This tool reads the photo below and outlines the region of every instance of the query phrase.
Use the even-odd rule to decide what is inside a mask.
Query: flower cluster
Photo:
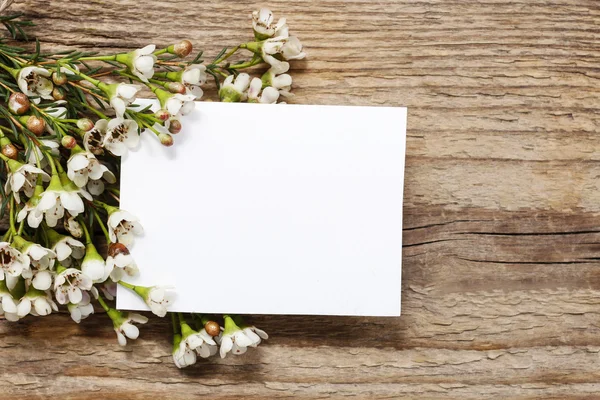
[[[223,51],[211,62],[203,63],[201,52],[188,61],[193,45],[187,40],[161,48],[152,44],[129,52],[106,55],[79,52],[43,54],[38,49],[33,53],[3,43],[0,47],[0,93],[6,101],[0,107],[0,217],[8,216],[8,229],[0,239],[0,313],[6,320],[16,321],[29,315],[45,316],[64,307],[77,324],[101,307],[112,321],[119,344],[123,345],[139,336],[138,324],[147,323],[147,318],[139,314],[116,310],[112,304],[118,284],[139,295],[155,315],[164,318],[172,301],[171,288],[159,286],[145,287],[128,283],[127,279],[138,274],[138,267],[129,250],[144,230],[137,218],[119,207],[118,171],[121,157],[139,145],[141,135],[155,136],[164,146],[171,146],[182,127],[182,117],[192,111],[209,77],[214,79],[221,102],[276,103],[280,97],[289,97],[292,83],[289,61],[306,56],[298,39],[289,35],[286,20],[282,18],[275,24],[270,10],[262,9],[252,14],[254,40]],[[256,347],[268,334],[234,316],[223,315],[221,325],[208,316],[172,314],[174,333],[173,361],[180,368],[196,363],[197,356],[205,358],[215,354],[242,354],[250,347]],[[144,93],[153,93],[160,108],[156,111],[136,105],[136,99]],[[252,59],[231,62],[231,57],[242,49],[252,52]],[[261,65],[267,66],[260,78],[239,71]]]
[[[280,18],[275,24],[273,13],[269,10],[264,8],[253,12],[252,16],[255,41],[244,43],[222,57],[223,60],[232,55],[239,49],[245,49],[253,53],[253,58],[245,63],[235,64],[230,68],[238,68],[251,66],[263,63],[269,64],[269,69],[260,77],[252,77],[246,73],[240,73],[235,76],[231,75],[226,78],[219,91],[221,101],[228,102],[237,102],[246,101],[252,103],[275,104],[281,97],[286,98],[291,97],[292,77],[287,73],[291,67],[288,61],[302,59],[306,57],[302,44],[296,36],[290,36],[286,18]]]

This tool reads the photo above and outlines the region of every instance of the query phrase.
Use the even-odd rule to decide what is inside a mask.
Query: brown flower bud
[[[54,72],[52,75],[52,81],[53,81],[55,85],[63,85],[68,82],[66,81],[68,80],[66,74],[61,72],[62,73]]]
[[[86,132],[94,128],[94,124],[90,119],[86,118],[81,118],[76,123],[78,128]]]
[[[62,146],[68,149],[73,149],[77,144],[75,138],[69,135],[65,135],[61,140],[61,142]]]
[[[170,118],[170,114],[167,110],[163,109],[159,109],[159,110],[155,112],[155,116],[162,121],[165,121],[169,119]]]
[[[168,82],[166,86],[168,90],[172,93],[186,94],[186,89],[184,85],[182,83],[178,82]]]
[[[10,95],[8,102],[8,107],[10,111],[14,114],[19,115],[23,115],[28,111],[30,107],[30,103],[29,99],[25,94],[20,92],[17,92]]]
[[[173,134],[176,134],[180,132],[182,128],[182,126],[181,122],[177,119],[174,118],[170,120],[169,128],[169,132]]]
[[[169,147],[173,145],[173,140],[172,136],[166,133],[160,133],[158,136],[159,139],[162,145]]]
[[[54,100],[64,100],[66,97],[66,93],[63,89],[59,87],[55,87],[52,92],[52,96]]]
[[[179,43],[174,45],[173,44],[172,54],[176,54],[177,56],[182,57],[182,58],[187,56],[192,52],[193,48],[193,47],[192,43],[188,40],[184,40]]]
[[[217,336],[220,332],[220,327],[218,323],[214,321],[207,321],[204,327],[207,333],[211,336]]]
[[[115,257],[120,254],[127,255],[131,254],[130,253],[128,249],[124,244],[120,243],[111,243],[109,246],[108,251],[108,255],[112,257]]]
[[[30,116],[27,118],[26,125],[27,129],[33,133],[37,136],[41,136],[44,132],[46,127],[46,123],[44,119],[34,116]]]
[[[18,152],[17,148],[11,143],[10,143],[3,146],[1,151],[3,155],[14,160],[17,160]]]

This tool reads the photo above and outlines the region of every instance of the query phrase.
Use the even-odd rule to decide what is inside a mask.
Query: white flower
[[[109,217],[107,223],[109,230],[109,235],[112,242],[121,243],[127,246],[131,245],[134,240],[134,235],[137,236],[143,234],[143,228],[139,222],[138,218],[126,211],[115,208],[109,213]]]
[[[75,259],[81,259],[85,253],[85,247],[83,243],[69,236],[62,235],[52,229],[47,229],[46,234],[50,243],[51,249],[55,252],[57,260],[65,266],[69,266],[71,257]],[[67,260],[69,264],[65,263]]]
[[[249,346],[251,347],[256,347],[260,344],[263,339],[268,339],[268,334],[264,331],[255,327],[256,326],[248,326],[244,328],[243,327],[243,331],[250,340],[254,343]]]
[[[279,91],[271,86],[267,87],[261,92],[263,82],[258,78],[253,78],[251,82],[250,86],[248,90],[248,102],[251,103],[274,104],[276,103],[279,97]]]
[[[128,149],[132,149],[136,147],[139,142],[138,125],[135,121],[128,119],[116,118],[109,121],[107,127],[107,131],[103,141],[103,146],[113,154],[118,156],[122,156],[126,154]]]
[[[149,320],[146,317],[136,313],[123,313],[116,311],[118,310],[110,309],[109,315],[113,321],[114,328],[117,335],[118,341],[121,346],[125,346],[127,343],[127,338],[134,340],[138,338],[139,334],[139,330],[137,326],[133,325],[133,322],[144,324]],[[118,313],[118,315],[114,314]]]
[[[261,51],[261,56],[265,62],[271,65],[273,72],[278,75],[287,72],[289,69],[289,63],[282,61],[275,57],[279,55],[283,59],[288,61],[291,60],[304,58],[307,54],[303,52],[303,46],[297,37],[293,36],[279,36],[265,40],[260,47]]]
[[[5,274],[13,277],[17,277],[21,275],[22,271],[29,268],[30,261],[28,256],[24,255],[20,251],[13,247],[7,242],[0,242],[0,280],[5,280]]]
[[[269,9],[261,8],[261,9],[252,13],[252,18],[253,28],[255,36],[258,40],[263,40],[273,36],[275,32],[275,28],[272,23],[274,18],[272,13]]]
[[[70,188],[67,189],[63,187],[58,176],[54,175],[51,179],[50,185],[46,189],[42,195],[35,212],[44,213],[48,226],[52,227],[56,226],[58,220],[64,216],[64,210],[67,209],[72,216],[76,216],[84,211],[84,205],[77,191]]]
[[[106,260],[107,268],[110,272],[110,277],[112,281],[117,282],[121,280],[125,274],[132,276],[137,275],[139,271],[136,264],[127,247],[121,243],[110,243],[108,250],[108,256]]]
[[[306,57],[306,53],[303,50],[303,46],[299,39],[295,36],[290,36],[286,41],[281,49],[281,55],[285,60],[289,60],[302,59]]]
[[[20,301],[17,307],[17,313],[20,318],[24,317],[29,314],[36,316],[45,316],[50,314],[53,310],[58,312],[58,308],[49,294],[43,291],[30,288],[23,298]]]
[[[83,141],[84,149],[96,155],[100,155],[104,153],[103,149],[104,141],[108,125],[108,121],[104,119],[100,119],[93,125],[95,126],[84,134]]]
[[[67,175],[71,181],[72,181],[80,188],[85,186],[89,180],[97,180],[101,178],[103,174],[103,170],[100,163],[92,153],[84,150],[77,146],[75,151],[72,151],[67,163],[67,169],[68,167]]]
[[[250,76],[246,73],[241,73],[236,77],[230,75],[225,79],[219,91],[219,96],[223,102],[238,102],[243,101],[247,98],[246,91],[248,90],[250,83]]]
[[[56,254],[52,250],[45,248],[38,244],[25,240],[19,236],[15,236],[13,240],[13,245],[18,248],[24,256],[28,257],[32,266],[38,270],[42,270],[51,269],[54,265]]]
[[[186,345],[182,345],[183,343],[182,337],[180,334],[176,334],[174,340],[174,344],[172,354],[173,360],[175,365],[180,369],[195,364],[197,360],[197,355],[195,351],[191,349]]]
[[[82,299],[79,303],[75,304],[69,303],[67,307],[74,322],[79,323],[90,315],[94,313],[94,306],[90,303],[91,297],[87,291],[82,293],[83,295]]]
[[[288,30],[285,18],[280,18],[276,25],[273,24],[274,19],[271,10],[262,7],[259,11],[254,11],[252,15],[254,35],[257,40],[263,40],[275,36],[280,36],[284,35],[287,37]]]
[[[212,337],[208,334],[204,328],[198,332],[199,337],[203,340],[203,343],[195,348],[198,355],[203,358],[207,358],[214,355],[218,352],[218,346]]]
[[[54,290],[56,299],[59,304],[66,304],[68,303],[77,304],[83,300],[83,292],[91,290],[93,284],[92,279],[79,270],[74,268],[65,269],[62,266],[62,271],[60,267],[54,282]]]
[[[144,82],[148,82],[148,79],[152,78],[154,74],[154,64],[158,58],[153,54],[156,46],[151,44],[126,54],[117,55],[117,61],[121,62],[127,65],[131,73]]]
[[[87,188],[90,194],[97,196],[103,193],[105,188],[105,183],[101,180],[92,180],[88,182]],[[116,178],[113,172],[108,169],[105,165],[101,164],[102,169],[103,173],[102,178],[104,180],[110,184],[114,184],[116,182]]]
[[[21,223],[20,222],[26,218],[29,226],[33,228],[38,228],[43,219],[44,214],[37,209],[37,205],[41,197],[39,196],[35,196],[30,198],[23,208],[21,209],[17,215],[17,222]]]
[[[230,316],[224,316],[224,330],[216,339],[220,346],[220,355],[223,359],[229,351],[235,354],[242,354],[247,351],[247,347],[253,345],[255,342],[246,335],[241,328],[238,327]]]
[[[42,150],[36,146],[32,146],[32,148],[28,159],[28,163],[34,165],[36,164],[38,159],[40,162],[40,167],[45,168],[48,164],[46,157],[42,154]],[[60,144],[56,140],[41,139],[40,141],[44,148],[53,156],[58,157]]]
[[[207,80],[206,67],[201,64],[192,64],[184,69],[181,73],[181,77],[180,81],[186,88],[186,93],[189,95],[193,95],[197,99],[201,98],[203,94],[203,91],[200,86],[204,84]]]
[[[149,288],[143,297],[144,300],[154,314],[160,317],[164,317],[166,315],[168,306],[169,306],[172,300],[170,294],[167,290],[171,288],[165,287],[154,286]]]
[[[27,279],[31,279],[31,283],[34,288],[40,290],[48,290],[52,285],[53,277],[54,275],[52,271],[48,270],[36,270],[38,269],[30,270],[32,269],[23,271],[22,276]]]
[[[181,115],[186,115],[194,109],[195,105],[194,101],[195,97],[194,95],[185,95],[177,93],[171,95],[164,101],[163,108],[165,109],[173,116],[177,117]]]
[[[53,89],[53,83],[47,78],[51,76],[51,72],[43,68],[30,66],[20,69],[17,75],[17,83],[21,91],[29,97],[40,96],[32,100],[37,105],[40,101],[40,97],[44,99],[53,100],[53,98],[51,94]]]
[[[117,84],[108,85],[107,94],[109,95],[110,103],[119,118],[123,118],[125,112],[128,105],[129,105],[134,101],[136,96],[140,89],[140,87],[136,85],[130,84],[121,83]]]
[[[22,164],[13,160],[9,160],[9,166],[11,171],[8,175],[5,187],[6,194],[12,192],[17,203],[20,203],[19,191],[23,191],[28,198],[33,196],[38,176],[42,176],[43,181],[47,181],[50,179],[49,175],[40,169],[30,164]]]
[[[5,286],[0,290],[0,311],[8,321],[14,322],[19,320],[20,318],[18,314],[18,307],[19,301],[15,302],[15,300]]]
[[[97,283],[105,281],[111,271],[107,265],[104,259],[98,252],[95,246],[91,243],[86,245],[86,252],[81,265],[81,271],[87,276],[92,279],[93,282]]]
[[[271,86],[278,90],[280,95],[286,97],[290,97],[293,95],[290,93],[292,82],[292,77],[288,74],[284,74],[276,75],[272,69],[269,69],[262,77],[263,86]]]

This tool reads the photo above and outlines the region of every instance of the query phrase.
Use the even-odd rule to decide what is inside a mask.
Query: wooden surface
[[[600,3],[591,0],[517,1],[274,1],[267,3],[279,16],[286,15],[293,31],[303,40],[310,58],[293,64],[296,103],[409,106],[404,217],[403,314],[401,318],[257,317],[253,321],[271,334],[272,340],[244,356],[210,360],[180,372],[171,363],[168,324],[155,320],[142,330],[140,341],[121,349],[105,315],[74,325],[66,315],[31,319],[15,324],[0,322],[0,399],[172,399],[203,398],[218,399],[315,398],[550,399],[591,399],[600,397],[600,145]],[[249,12],[259,4],[236,1],[27,1],[12,6],[36,20],[36,33],[48,48],[114,49],[135,48],[148,43],[165,44],[186,37],[213,55],[224,45],[234,45],[250,35]]]

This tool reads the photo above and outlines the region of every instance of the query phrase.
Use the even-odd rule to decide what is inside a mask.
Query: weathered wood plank
[[[600,4],[594,1],[543,0],[521,1],[323,1],[305,0],[292,3],[276,0],[269,4],[276,13],[287,17],[292,29],[304,42],[310,59],[293,64],[295,102],[312,104],[409,105],[403,273],[403,314],[402,318],[257,317],[253,320],[273,336],[268,343],[242,357],[208,361],[182,372],[171,365],[168,325],[156,320],[143,329],[141,339],[124,349],[117,347],[108,319],[103,316],[74,325],[63,315],[14,323],[0,323],[0,389],[5,399],[46,398],[85,399],[95,392],[104,399],[185,398],[202,395],[214,398],[389,398],[598,398],[600,377],[598,372],[600,293],[599,262],[600,236],[599,146],[595,137],[600,129],[600,69]],[[185,1],[82,1],[41,3],[27,0],[13,6],[38,22],[37,34],[48,48],[128,49],[150,43],[165,44],[187,37],[210,55],[251,36],[247,14],[257,5],[251,2]]]

